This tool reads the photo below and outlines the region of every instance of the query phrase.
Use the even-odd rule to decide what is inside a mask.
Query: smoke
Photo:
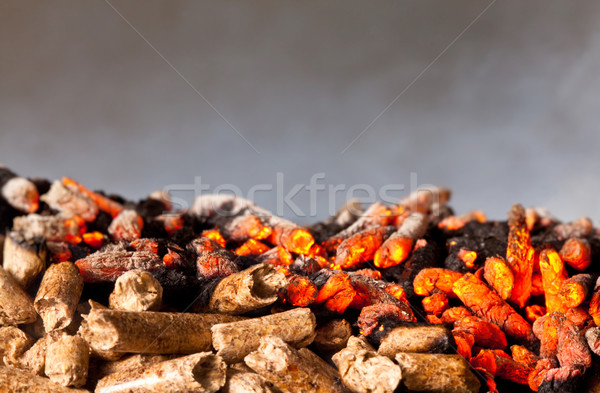
[[[285,175],[286,184],[307,184],[313,174],[323,172],[330,184],[369,184],[377,190],[387,184],[410,184],[410,173],[416,173],[421,183],[445,185],[455,190],[452,205],[460,212],[480,207],[494,218],[502,218],[513,203],[546,206],[563,220],[600,213],[598,172],[600,82],[597,77],[600,60],[600,3],[582,0],[576,6],[557,0],[520,2],[511,0],[494,3],[344,154],[340,154],[399,93],[470,24],[489,3],[468,0],[459,4],[439,1],[361,3],[268,1],[215,3],[146,1],[142,9],[134,2],[110,1],[125,17],[261,154],[257,153],[104,2],[57,1],[44,3],[27,1],[2,1],[0,12],[0,161],[24,175],[55,178],[67,175],[89,185],[137,198],[170,184],[190,184],[199,175],[210,185],[237,184],[245,193],[255,184],[275,183],[278,171]],[[256,202],[275,211],[276,197],[261,192]],[[301,192],[294,202],[306,211],[309,195]],[[313,220],[326,215],[330,201],[324,201]]]

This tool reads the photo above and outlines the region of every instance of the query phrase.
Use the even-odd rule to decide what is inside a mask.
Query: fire
[[[261,254],[271,249],[266,245],[254,239],[250,239],[235,250],[235,254],[243,256],[256,256]]]
[[[91,191],[76,181],[66,177],[63,177],[62,182],[67,188],[75,189],[89,198],[97,205],[99,209],[110,214],[114,218],[119,215],[124,208],[122,205],[106,197],[92,191]]]
[[[383,269],[398,265],[406,260],[412,250],[414,243],[412,239],[404,237],[396,238],[385,243],[384,246],[377,250],[374,257],[374,263],[376,267]]]
[[[82,237],[84,242],[91,247],[97,249],[101,248],[104,244],[105,238],[103,234],[101,232],[97,231],[93,231],[93,232],[84,233]]]
[[[209,238],[210,239],[218,243],[221,247],[225,247],[226,246],[226,242],[224,238],[217,228],[209,230],[206,230],[202,232],[201,237]]]
[[[438,228],[453,231],[451,230],[456,230],[460,229],[465,226],[468,222],[469,221],[465,219],[460,217],[454,216],[450,216],[445,218],[438,223]]]

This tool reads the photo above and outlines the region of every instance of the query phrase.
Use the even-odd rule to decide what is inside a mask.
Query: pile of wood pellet
[[[600,392],[600,287],[596,283],[600,269],[600,233],[586,217],[563,224],[542,208],[511,207],[506,221],[490,221],[479,211],[457,216],[447,204],[451,193],[442,187],[418,190],[391,207],[377,202],[366,208],[351,200],[333,217],[305,228],[259,207],[250,201],[228,195],[200,195],[188,211],[172,211],[168,193],[157,191],[138,202],[92,190],[73,180],[26,179],[0,166],[0,244],[3,248],[0,275],[0,391],[57,392],[366,392],[562,392]]]

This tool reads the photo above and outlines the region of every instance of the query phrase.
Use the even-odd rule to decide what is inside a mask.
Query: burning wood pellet
[[[564,264],[559,254],[554,249],[545,249],[540,254],[540,269],[542,276],[542,280],[544,291],[546,309],[548,313],[556,311],[566,312],[567,307],[559,296],[562,284],[568,277]]]
[[[31,240],[27,240],[18,232],[12,231],[7,234],[4,244],[3,259],[3,268],[12,275],[22,288],[28,288],[44,269],[46,265],[47,251],[44,244]]]
[[[479,391],[480,383],[476,376],[471,371],[469,365],[461,355],[438,354],[410,353],[398,353],[395,357],[396,362],[399,364],[402,372],[402,385],[410,391],[418,392],[441,393],[475,393]]]
[[[458,330],[466,332],[472,335],[474,339],[474,344],[484,348],[495,349],[504,349],[507,344],[507,340],[503,331],[496,325],[473,316],[467,316],[457,321],[454,325],[454,331]]]
[[[340,243],[355,234],[367,229],[379,226],[386,226],[390,224],[392,219],[391,214],[391,210],[387,207],[380,203],[376,202],[370,206],[364,213],[350,225],[341,231],[327,239],[323,243],[328,250],[335,250]]]
[[[77,267],[72,262],[62,262],[60,263],[51,265],[44,274],[34,302],[35,309],[42,318],[46,332],[64,328],[68,326],[73,320],[74,313],[83,290],[84,283]]]
[[[423,298],[422,303],[423,309],[427,314],[437,315],[442,314],[445,310],[449,308],[448,298],[446,294],[439,292],[440,293],[435,293],[430,296]]]
[[[162,304],[162,299],[163,289],[159,282],[148,272],[141,270],[130,270],[122,275],[116,280],[114,289],[109,298],[109,305],[111,309],[127,311],[158,311]]]
[[[315,337],[315,331],[316,323],[314,314],[308,308],[299,308],[288,311],[251,319],[214,325],[211,329],[212,335],[212,345],[217,350],[217,354],[223,358],[227,363],[236,363],[242,361],[244,357],[259,347],[261,337],[268,336],[274,336],[297,348],[309,345]]]
[[[13,231],[19,233],[28,241],[30,241],[42,238],[49,242],[67,242],[75,245],[81,241],[81,228],[82,220],[74,216],[69,216],[61,214],[52,216],[35,214],[27,214],[29,215],[15,217],[13,221]]]
[[[559,292],[559,298],[566,307],[571,308],[577,307],[585,301],[592,288],[594,281],[593,277],[589,274],[578,274],[562,282]]]
[[[9,272],[0,266],[0,325],[12,325],[32,323],[36,320],[37,314],[32,300],[29,296],[19,285]]]
[[[293,306],[300,307],[305,307],[311,304],[316,300],[318,291],[316,284],[311,280],[309,278],[297,275],[293,275],[288,278],[287,285],[280,291],[280,295],[284,300],[286,302]]]
[[[62,177],[62,182],[65,186],[74,191],[77,191],[82,194],[89,198],[101,210],[111,215],[114,219],[124,208],[121,204],[95,192],[89,190],[85,187],[76,181],[66,177]]]
[[[137,214],[134,210],[126,209],[119,213],[112,221],[108,229],[109,233],[115,241],[120,241],[122,240],[130,242],[140,238],[144,224],[142,217]]]
[[[534,250],[531,246],[531,238],[526,224],[524,208],[520,205],[514,205],[508,214],[509,218],[508,222],[509,228],[508,246],[506,256],[506,261],[513,272],[514,278],[514,285],[509,300],[516,304],[521,308],[525,306],[530,296],[532,274],[533,272],[533,258]]]
[[[273,265],[267,264],[258,264],[238,273],[234,273],[229,275],[220,281],[215,288],[210,298],[208,309],[212,312],[217,312],[229,314],[241,314],[273,304],[277,299],[277,293],[285,284],[285,276],[276,270]]]
[[[98,383],[95,390],[96,393],[121,393],[129,392],[152,393],[181,393],[185,392],[212,393],[216,392],[225,385],[226,377],[226,365],[219,357],[209,352],[202,352],[158,363],[151,366],[137,369],[129,369],[111,374],[101,379]]]
[[[450,297],[456,297],[453,291],[453,287],[456,281],[462,278],[464,274],[447,269],[437,268],[428,268],[420,271],[415,278],[413,284],[415,294],[422,296],[430,296],[436,292],[440,291]]]
[[[198,238],[189,243],[187,249],[196,254],[196,263],[197,275],[200,277],[210,279],[229,276],[233,273],[238,272],[239,268],[235,262],[235,254],[219,245],[216,241],[208,238]]]
[[[589,306],[589,314],[593,319],[596,326],[600,326],[600,278],[595,282],[594,292],[591,298]]]
[[[511,295],[514,285],[514,276],[512,271],[503,258],[497,257],[486,258],[484,270],[484,277],[487,282],[500,296],[503,300],[507,300]]]
[[[472,274],[468,273],[454,283],[453,290],[460,300],[478,316],[501,327],[506,335],[522,343],[532,343],[535,339],[530,324],[497,294],[476,277]]]
[[[470,360],[471,365],[476,368],[482,368],[488,371],[491,375],[516,383],[526,385],[528,384],[528,376],[533,369],[515,361],[507,354],[499,350],[482,350],[478,355]]]
[[[261,242],[254,239],[249,239],[235,250],[236,255],[246,256],[250,256],[255,257],[262,254],[266,252],[270,249],[267,245]]]
[[[84,385],[87,379],[89,360],[89,348],[85,340],[78,336],[71,336],[65,335],[55,340],[50,340],[46,349],[45,374],[54,382],[64,386],[80,387]]]
[[[5,167],[0,166],[0,195],[3,200],[14,209],[26,213],[32,213],[38,210],[39,204],[39,193],[37,188],[34,183],[27,179],[20,177]]]
[[[591,248],[589,243],[586,239],[570,238],[565,242],[560,250],[560,255],[563,261],[576,270],[583,271],[589,267],[591,263]]]
[[[261,338],[259,348],[245,357],[244,361],[249,367],[274,385],[284,393],[308,392],[323,393],[340,393],[344,391],[339,382],[332,377],[330,373],[322,368],[321,364],[313,362],[303,356],[295,349],[279,338],[271,336]]]
[[[453,325],[457,321],[465,317],[473,315],[467,308],[460,306],[458,307],[453,307],[448,309],[442,313],[442,323],[449,325]]]
[[[66,186],[61,182],[57,180],[51,185],[49,192],[41,196],[41,200],[46,203],[52,208],[67,214],[77,215],[87,222],[94,221],[97,215],[99,210],[96,204],[86,196]]]
[[[402,377],[401,368],[387,357],[377,354],[373,349],[366,349],[359,344],[353,344],[354,341],[361,341],[355,337],[351,337],[348,346],[336,354],[331,358],[338,368],[343,384],[354,393],[393,393],[399,384]]]
[[[344,269],[358,266],[367,261],[372,260],[384,242],[396,229],[392,226],[386,227],[375,227],[364,230],[353,235],[341,242],[337,248],[337,253],[335,263]],[[412,250],[412,244],[408,244],[408,251]]]
[[[409,210],[419,212],[426,214],[431,213],[432,207],[436,205],[439,206],[446,204],[449,200],[452,192],[448,189],[443,187],[428,187],[426,188],[420,188],[414,191],[408,196],[402,200],[400,204]],[[434,212],[434,216],[439,213]]]
[[[404,261],[412,250],[415,242],[425,234],[427,228],[428,222],[427,216],[420,213],[413,213],[405,219],[399,229],[390,236],[381,246],[377,251],[374,257],[374,263],[377,268],[387,268],[398,265]]]
[[[85,282],[89,283],[110,281],[108,282],[113,282],[124,273],[130,270],[137,269],[145,270],[151,272],[164,267],[164,263],[155,253],[148,251],[132,251],[125,248],[123,244],[119,243],[114,245],[109,245],[94,253],[75,262]]]
[[[378,350],[378,354],[394,359],[395,355],[400,352],[423,353],[447,353],[453,346],[453,340],[449,330],[442,326],[437,325],[435,326],[403,326],[397,327],[389,332],[382,341]]]
[[[82,324],[80,334],[89,343],[91,347],[106,351],[138,353],[156,353],[160,354],[183,353],[191,353],[209,350],[212,344],[210,329],[215,324],[241,320],[237,317],[217,314],[198,314],[155,312],[147,311],[143,312],[125,311],[92,308]]]

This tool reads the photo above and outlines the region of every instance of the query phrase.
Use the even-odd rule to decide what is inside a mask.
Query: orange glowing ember
[[[206,230],[202,232],[201,237],[203,237],[208,238],[218,243],[221,247],[225,247],[226,246],[226,242],[224,238],[221,234],[218,229],[214,228],[216,229]]]
[[[356,266],[373,259],[375,253],[390,233],[389,227],[375,227],[377,228],[368,229],[355,234],[342,242],[337,249],[336,264],[340,265],[343,269],[347,269]],[[374,263],[377,267],[377,262]]]
[[[534,322],[539,318],[546,314],[546,308],[542,306],[538,305],[530,305],[525,308],[525,313],[527,320],[528,320],[533,323]]]
[[[525,220],[525,209],[520,205],[514,205],[509,213],[509,229],[508,244],[506,256],[506,261],[513,272],[515,284],[509,300],[516,304],[521,308],[525,306],[531,294],[531,284],[533,269],[533,262],[534,250],[531,246],[531,238]]]
[[[471,269],[475,268],[475,264],[477,257],[477,253],[474,251],[469,250],[462,248],[458,252],[457,256],[465,265],[467,268]]]
[[[460,229],[465,226],[468,222],[469,221],[465,219],[460,217],[454,216],[450,216],[443,219],[443,220],[438,223],[438,228],[448,230],[456,230]]]
[[[374,265],[379,268],[383,269],[398,265],[403,262],[404,262],[411,252],[414,243],[412,239],[405,237],[397,237],[385,242],[382,247],[379,248],[375,254],[374,259]]]
[[[571,238],[566,241],[560,251],[560,255],[564,262],[576,269],[582,271],[588,268],[591,263],[591,247],[586,239]]]
[[[394,297],[399,300],[408,303],[408,302],[405,291],[403,287],[397,284],[393,283],[390,283],[385,289],[386,292]]]
[[[173,213],[174,214],[164,214],[155,218],[159,221],[162,221],[164,226],[165,230],[170,237],[173,233],[180,229],[184,227],[184,221],[181,215]]]
[[[352,302],[357,293],[352,286],[348,274],[341,272],[330,277],[325,284],[319,291],[315,300],[316,303],[321,303],[325,302],[325,307],[329,310],[334,312],[343,313]]]
[[[463,275],[462,273],[453,271],[448,269],[438,268],[428,268],[420,271],[414,279],[413,283],[415,294],[422,296],[429,296],[438,291],[440,291],[452,298],[456,297],[453,292],[453,286],[456,281],[460,279]]]
[[[472,315],[470,311],[464,307],[460,306],[457,307],[453,307],[446,310],[442,313],[442,320],[444,324],[453,324],[457,321],[465,317]]]
[[[272,232],[272,228],[262,223],[260,219],[255,216],[250,215],[243,218],[236,226],[232,232],[232,237],[241,239],[245,238],[249,238],[257,240],[261,240],[266,239],[270,236]]]
[[[499,257],[491,257],[486,260],[484,267],[484,278],[500,296],[504,300],[509,298],[514,287],[514,279],[513,272],[503,259]]]
[[[285,289],[285,301],[289,303],[290,305],[298,307],[305,307],[314,302],[317,297],[317,293],[318,291],[316,285],[309,279],[305,277],[295,275],[288,279],[288,284]]]
[[[66,177],[63,177],[62,182],[67,188],[75,189],[89,198],[97,205],[99,209],[111,215],[112,218],[115,218],[124,208],[122,205],[106,197],[95,192],[91,191],[76,181]]]
[[[443,293],[439,292],[427,297],[423,298],[422,303],[423,308],[426,313],[436,315],[442,314],[448,307],[448,297]]]
[[[306,230],[302,228],[294,228],[290,230],[286,229],[282,231],[274,230],[273,231],[270,237],[271,243],[284,246],[288,251],[304,255],[309,253],[310,250],[315,241],[312,235]]]
[[[235,250],[235,254],[243,256],[256,256],[261,254],[271,249],[265,244],[253,239],[249,239],[248,241],[243,244]]]
[[[559,296],[561,285],[568,277],[564,264],[559,254],[554,249],[544,249],[540,255],[540,268],[545,296],[545,300],[547,312],[550,313],[557,311],[566,312],[567,308],[565,304],[561,300]]]
[[[84,233],[82,237],[84,242],[91,247],[97,249],[101,248],[104,244],[104,240],[105,240],[104,236],[101,232],[97,231],[93,231],[93,232]]]

